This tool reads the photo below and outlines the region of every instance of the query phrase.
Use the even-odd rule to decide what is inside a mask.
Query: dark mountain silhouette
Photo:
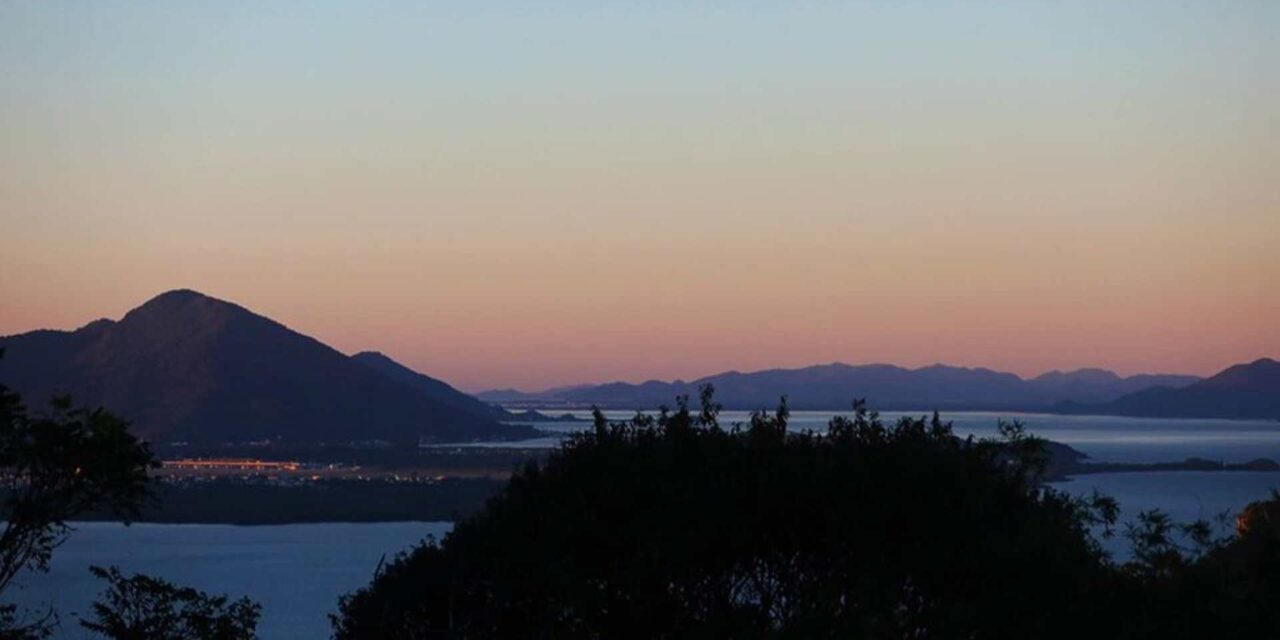
[[[483,391],[475,394],[476,398],[492,404],[499,404],[506,403],[533,406],[545,403],[554,406],[558,406],[564,404],[562,398],[568,393],[595,387],[600,385],[586,384],[578,384],[551,388],[541,391],[527,392],[512,388],[495,389]]]
[[[1158,386],[1183,387],[1201,380],[1195,376],[1170,374],[1140,374],[1122,378],[1113,372],[1103,369],[1089,368],[1068,372],[1054,371],[1040,375],[1027,381],[1041,397],[1053,402],[1065,401],[1086,402],[1104,402],[1131,393]]]
[[[954,367],[938,364],[913,370],[886,364],[854,365],[837,363],[794,369],[776,369],[745,373],[733,371],[689,381],[666,382],[653,380],[638,384],[618,382],[598,385],[561,388],[538,393],[495,391],[479,394],[484,400],[522,406],[595,405],[614,408],[647,408],[669,403],[677,394],[696,396],[699,385],[714,384],[718,400],[731,409],[754,409],[769,406],[784,394],[796,409],[848,409],[853,398],[866,397],[883,409],[997,410],[1046,409],[1061,401],[1097,402],[1115,399],[1133,391],[1159,384],[1178,386],[1194,383],[1198,377],[1174,375],[1121,377],[1111,372],[1094,369],[1066,373],[1054,372],[1027,381],[1011,373],[981,368]]]
[[[1157,417],[1234,418],[1280,418],[1280,363],[1268,357],[1249,363],[1232,366],[1211,377],[1181,388],[1158,387],[1135,392],[1109,402],[1092,404],[1069,402],[1059,405],[1057,409],[1064,412]]]
[[[510,412],[500,406],[482,400],[458,390],[444,382],[413,370],[381,353],[372,351],[355,354],[352,359],[374,369],[389,378],[416,390],[421,393],[457,409],[497,421],[525,423],[544,422],[571,422],[579,420],[571,415],[551,416],[532,410],[517,412]]]
[[[351,359],[373,369],[388,378],[413,389],[426,396],[460,411],[495,420],[508,420],[512,415],[500,407],[485,402],[458,390],[444,382],[413,370],[379,352],[373,351],[367,351],[351,355]]]
[[[22,393],[32,405],[54,393],[71,392],[78,402],[107,407],[133,422],[136,433],[153,441],[236,442],[269,439],[297,442],[344,442],[382,440],[412,444],[422,438],[441,440],[532,436],[529,428],[503,425],[482,412],[466,409],[467,402],[396,380],[317,341],[240,307],[187,289],[162,294],[126,314],[120,321],[97,320],[74,332],[43,330],[1,338],[0,381]]]

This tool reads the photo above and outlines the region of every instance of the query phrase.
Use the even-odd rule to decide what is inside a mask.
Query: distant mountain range
[[[866,398],[874,408],[885,410],[996,410],[1155,417],[1280,419],[1280,362],[1265,358],[1246,364],[1235,365],[1207,379],[1184,375],[1146,374],[1123,377],[1103,369],[1084,369],[1067,372],[1055,371],[1026,380],[1012,373],[939,365],[910,369],[885,364],[851,365],[837,363],[794,369],[775,369],[747,373],[727,372],[689,381],[649,381],[637,384],[619,382],[565,387],[532,393],[509,390],[483,392],[477,396],[487,402],[511,406],[538,407],[597,406],[616,409],[645,409],[671,404],[676,395],[695,397],[701,384],[714,384],[717,400],[730,409],[754,409],[770,407],[784,394],[793,409],[846,410],[854,398]]]
[[[989,369],[934,365],[913,370],[886,364],[853,366],[839,363],[794,369],[723,373],[691,381],[577,385],[531,393],[509,390],[483,392],[474,397],[375,352],[347,355],[234,304],[183,289],[159,295],[116,321],[98,320],[74,331],[42,330],[0,338],[0,382],[21,393],[35,410],[53,393],[71,392],[79,403],[105,407],[133,421],[135,432],[155,442],[219,443],[276,440],[285,442],[446,441],[525,438],[537,435],[533,428],[508,423],[552,420],[538,413],[512,413],[496,404],[527,408],[601,407],[619,409],[649,409],[671,404],[678,395],[696,396],[700,384],[714,384],[718,400],[730,409],[767,408],[786,395],[793,409],[846,410],[854,398],[866,398],[875,409],[1037,411],[1167,417],[1280,418],[1280,364],[1270,358],[1231,367],[1208,379],[1182,375],[1140,375],[1125,377],[1100,369],[1053,372],[1029,379]]]
[[[1159,386],[1132,393],[1108,402],[1091,404],[1067,401],[1055,407],[1058,412],[1157,417],[1217,418],[1257,418],[1280,419],[1280,363],[1273,359],[1263,358],[1250,363],[1232,366],[1209,378],[1178,388]]]
[[[136,433],[155,442],[187,441],[205,443],[275,440],[290,442],[358,442],[379,440],[415,444],[421,439],[441,441],[532,437],[534,429],[499,423],[509,414],[373,352],[349,357],[316,340],[241,307],[185,289],[162,294],[128,313],[120,321],[98,320],[74,331],[43,330],[0,338],[0,383],[20,392],[34,410],[54,393],[72,392],[77,402],[106,408],[132,421]]]
[[[732,409],[754,409],[772,406],[785,394],[792,409],[846,410],[854,398],[866,398],[873,407],[884,410],[1014,410],[1161,416],[1280,417],[1280,386],[1265,374],[1271,360],[1263,360],[1251,365],[1242,365],[1205,380],[1189,375],[1138,375],[1123,377],[1102,369],[1084,369],[1067,372],[1054,371],[1027,380],[1009,372],[936,365],[911,370],[889,364],[851,365],[838,363],[794,369],[775,369],[747,373],[727,372],[689,381],[651,381],[635,384],[621,382],[560,388],[541,392],[489,391],[477,395],[484,401],[512,406],[543,407],[596,405],[607,408],[630,409],[670,405],[677,395],[696,396],[699,385],[714,384],[717,400]]]

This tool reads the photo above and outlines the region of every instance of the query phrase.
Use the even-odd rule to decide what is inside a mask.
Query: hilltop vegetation
[[[1147,513],[1127,532],[1134,544],[1134,561],[1116,566],[1089,533],[1112,534],[1117,505],[1107,497],[1073,498],[1043,485],[1044,448],[1017,425],[1002,425],[1000,441],[959,440],[940,419],[904,419],[889,426],[861,408],[853,419],[835,418],[823,434],[789,432],[786,406],[771,415],[756,413],[747,425],[722,425],[708,388],[699,413],[681,402],[675,411],[611,424],[599,413],[594,430],[574,438],[543,464],[526,466],[490,504],[439,542],[429,542],[382,569],[369,586],[345,598],[334,621],[338,640],[365,638],[611,637],[1048,638],[1239,637],[1280,626],[1275,598],[1280,557],[1280,526],[1261,517],[1237,542],[1214,539],[1207,524],[1177,525],[1158,513]]]

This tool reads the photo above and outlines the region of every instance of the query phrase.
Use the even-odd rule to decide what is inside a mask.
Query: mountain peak
[[[78,331],[89,332],[102,330],[110,327],[114,325],[115,321],[105,318],[101,318],[90,322],[81,327]]]
[[[168,307],[184,305],[202,301],[221,302],[225,304],[230,304],[194,290],[185,288],[166,291],[151,298],[138,307],[139,309],[147,307]]]
[[[1268,391],[1273,392],[1280,389],[1280,363],[1273,359],[1264,357],[1249,363],[1234,365],[1203,381],[1198,385],[1207,388],[1230,388],[1255,391]]]
[[[400,378],[412,376],[416,387],[350,358],[321,342],[235,304],[184,288],[160,294],[127,313],[119,322],[100,321],[74,332],[35,332],[2,338],[0,345],[13,355],[0,361],[0,378],[29,397],[46,397],[55,392],[70,392],[91,406],[103,405],[132,421],[137,435],[155,441],[243,442],[270,438],[300,442],[344,442],[378,440],[415,444],[420,438],[463,440],[490,435],[530,437],[533,429],[499,424],[504,415],[441,382],[404,370]]]
[[[1103,384],[1113,383],[1122,379],[1119,375],[1109,370],[1095,367],[1091,367],[1067,371],[1053,370],[1032,378],[1033,381],[1048,382],[1069,382]]]
[[[1270,358],[1262,358],[1249,363],[1233,365],[1210,377],[1180,388],[1161,386],[1138,391],[1101,405],[1078,407],[1072,410],[1104,414],[1158,417],[1277,418],[1280,414],[1280,362]]]
[[[225,304],[230,304],[190,289],[175,289],[158,294],[136,307],[133,311],[162,308],[174,308],[202,302],[221,302]]]
[[[209,296],[191,289],[176,289],[159,294],[128,312],[120,321],[124,324],[135,324],[163,325],[171,329],[177,329],[182,325],[198,325],[238,316],[256,316],[252,312],[236,304]]]

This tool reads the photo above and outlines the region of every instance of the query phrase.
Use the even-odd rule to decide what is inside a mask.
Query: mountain
[[[350,356],[352,360],[366,366],[390,379],[415,390],[421,394],[461,411],[494,420],[506,420],[511,418],[511,414],[500,407],[482,401],[458,390],[444,382],[413,370],[379,352],[367,351]]]
[[[1280,363],[1268,357],[1249,363],[1232,366],[1213,376],[1181,388],[1161,386],[1132,393],[1109,402],[1091,404],[1074,402],[1063,403],[1056,408],[1064,412],[1155,417],[1217,418],[1249,418],[1280,419]]]
[[[1131,392],[1158,384],[1182,386],[1199,380],[1191,376],[1135,376],[1123,378],[1109,371],[1090,369],[1064,373],[1055,371],[1027,381],[1014,374],[982,368],[955,367],[937,364],[912,370],[888,364],[851,365],[836,363],[795,369],[775,369],[745,373],[730,371],[687,382],[680,380],[669,382],[653,380],[637,384],[620,382],[555,389],[533,394],[511,391],[496,391],[479,394],[488,401],[523,406],[580,406],[597,405],[608,408],[647,408],[671,403],[677,395],[686,394],[694,398],[700,385],[714,384],[717,400],[730,409],[753,409],[771,406],[784,394],[793,409],[847,409],[854,398],[865,398],[877,409],[1002,410],[1046,409],[1061,401],[1096,402],[1113,400]]]
[[[562,404],[557,399],[566,393],[596,386],[589,384],[579,384],[552,388],[543,391],[531,392],[526,392],[511,388],[487,390],[476,393],[475,397],[485,402],[493,404],[516,404],[533,406],[541,403],[542,400],[551,399],[553,405]]]
[[[525,424],[548,422],[574,422],[580,420],[571,415],[551,416],[532,410],[517,412],[511,412],[487,400],[466,394],[441,381],[411,369],[378,352],[367,351],[353,355],[352,359],[381,373],[387,377],[459,410],[481,416],[492,420]]]
[[[1089,368],[1070,372],[1052,371],[1027,381],[1042,398],[1052,402],[1071,401],[1086,403],[1104,402],[1125,395],[1157,386],[1184,387],[1201,379],[1195,376],[1170,374],[1166,375],[1141,374],[1123,378],[1108,370]]]
[[[470,410],[467,400],[449,396],[447,385],[426,393],[424,385],[394,379],[362,360],[355,360],[320,342],[234,304],[184,289],[162,294],[126,314],[120,321],[98,320],[74,331],[43,330],[0,338],[0,382],[20,392],[34,408],[53,393],[71,392],[78,402],[104,407],[132,421],[136,433],[152,441],[241,442],[270,439],[294,442],[345,442],[381,440],[414,444],[421,438],[440,441],[532,436],[532,429],[500,424],[483,410]]]

